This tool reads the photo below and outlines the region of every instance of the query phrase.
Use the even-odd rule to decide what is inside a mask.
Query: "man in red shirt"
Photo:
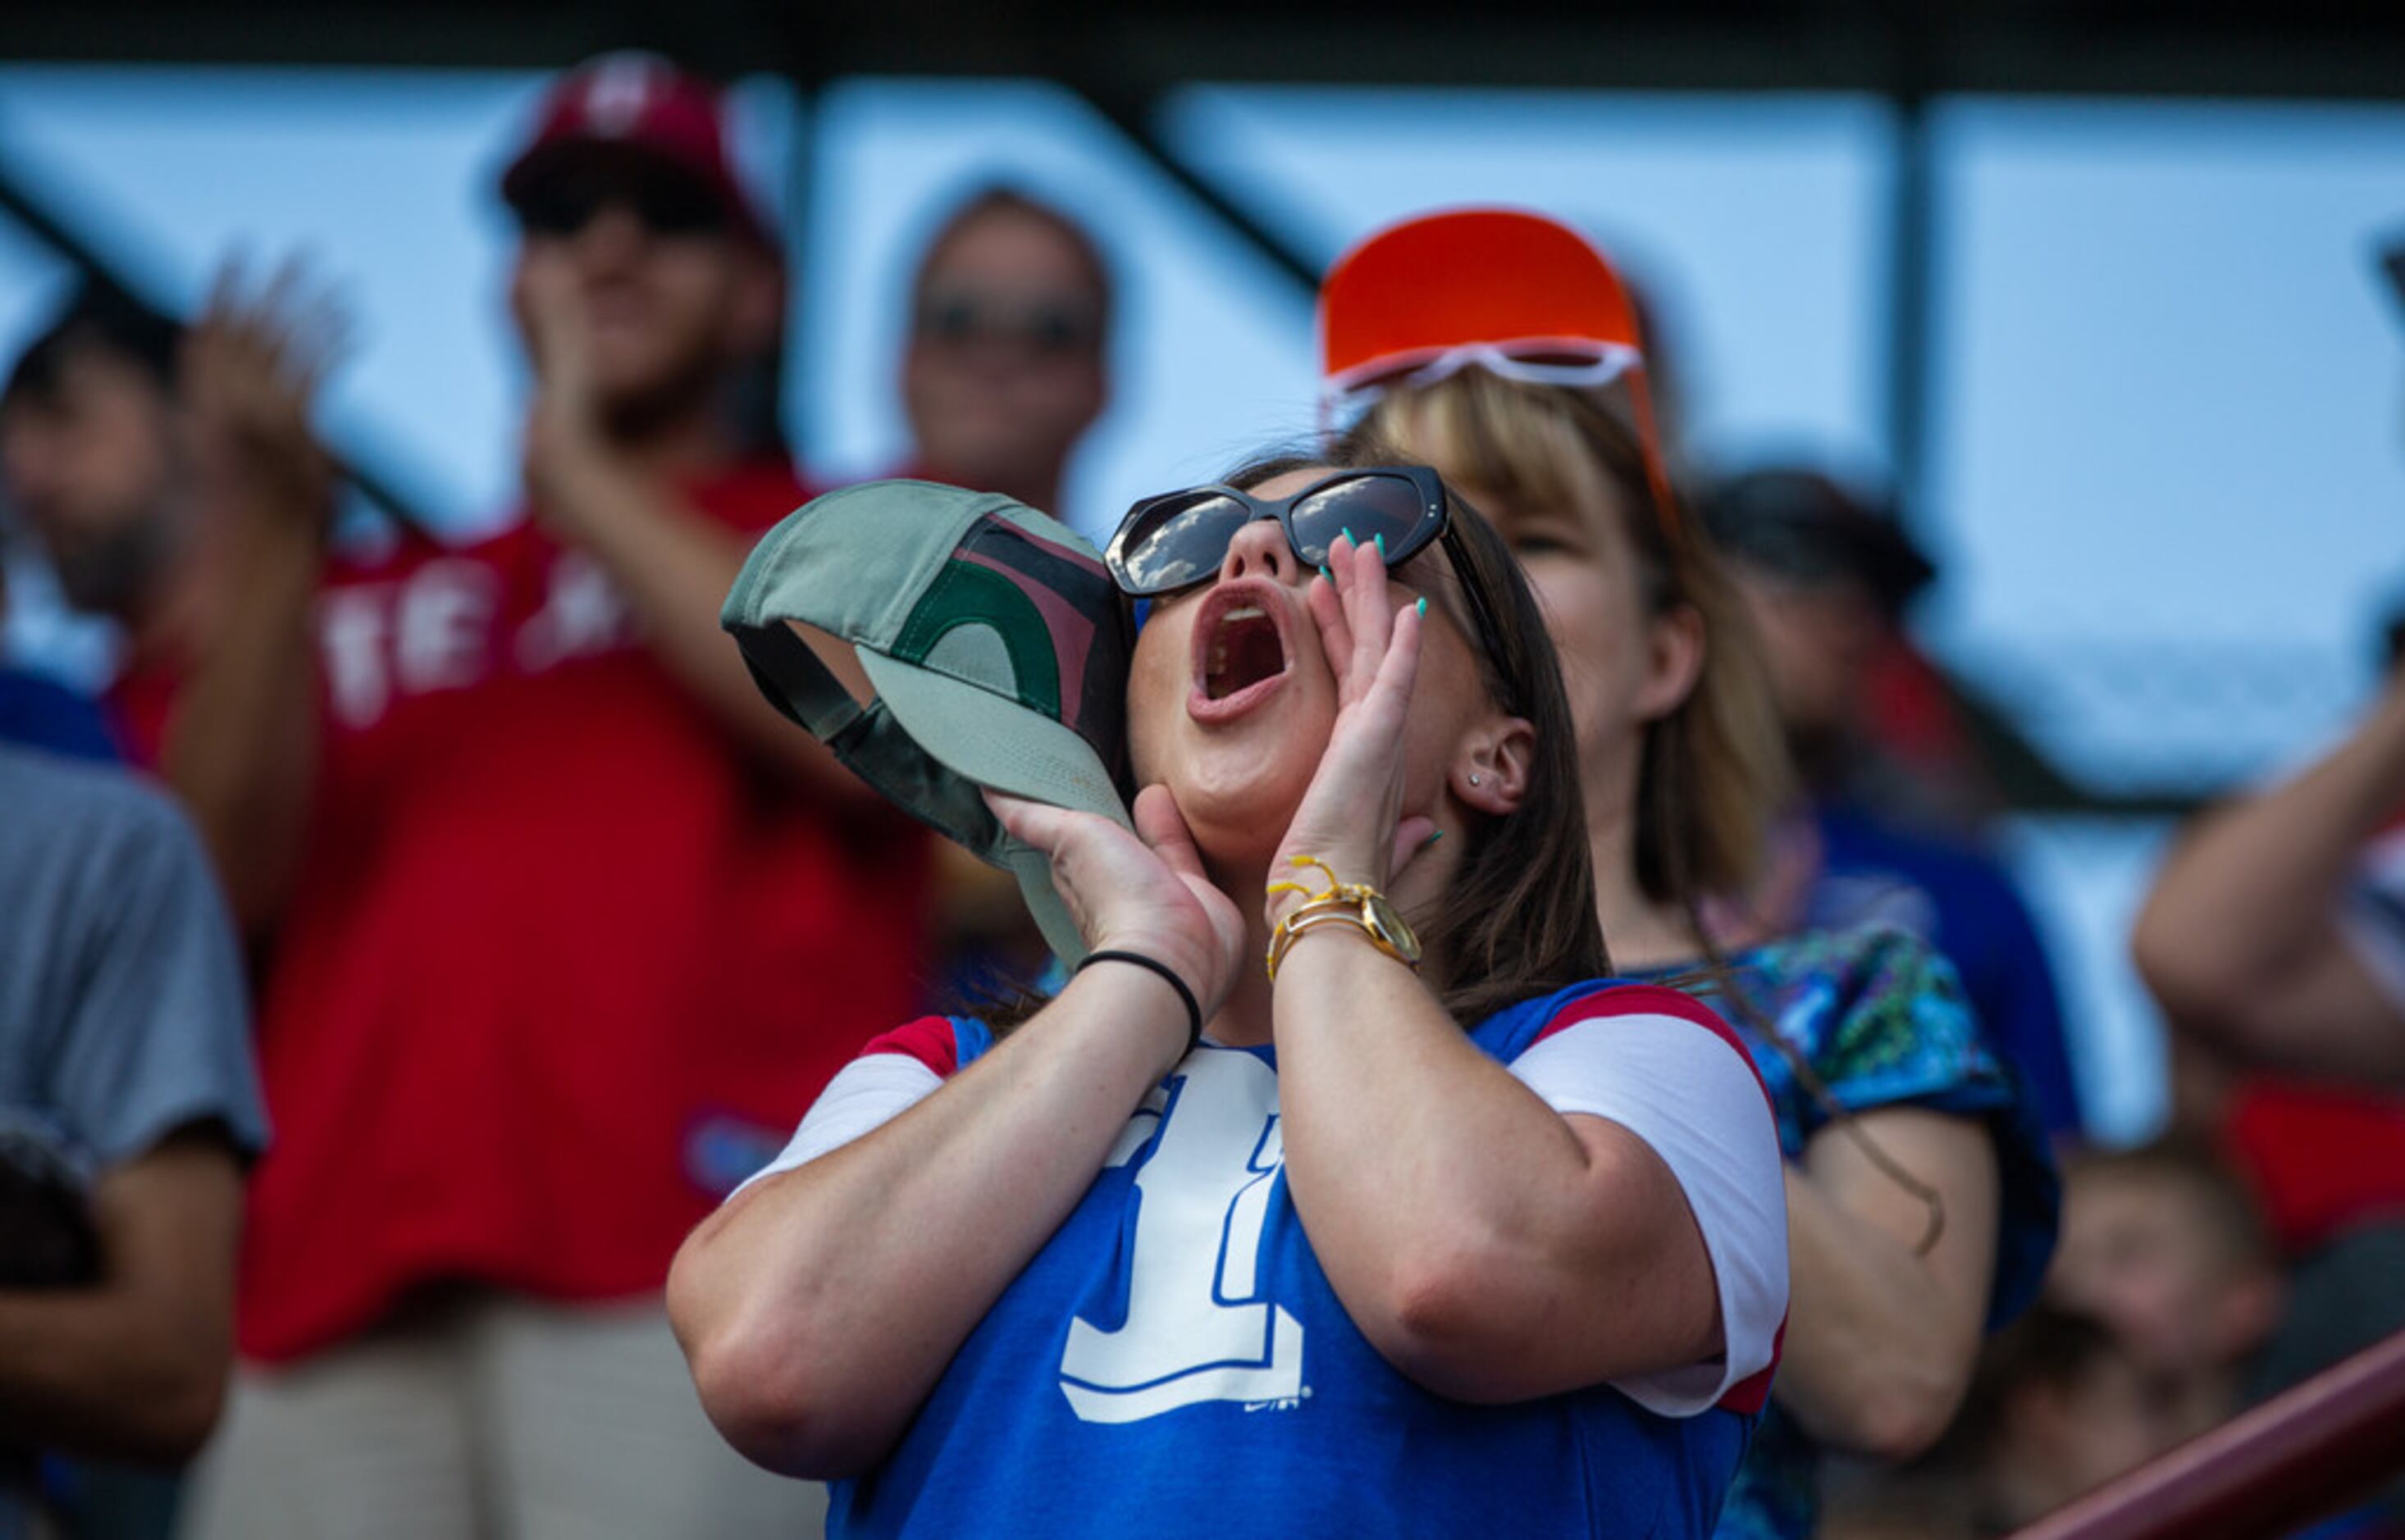
[[[305,405],[322,349],[288,296],[223,301],[185,357],[204,458],[193,466],[209,615],[187,647],[139,661],[117,699],[199,821],[263,955],[260,1053],[277,1140],[252,1183],[238,1326],[247,1365],[190,1508],[194,1535],[798,1533],[823,1499],[741,1465],[709,1431],[659,1306],[668,1262],[686,1230],[763,1159],[863,1040],[907,1015],[917,988],[924,843],[760,697],[715,616],[753,536],[807,497],[781,450],[747,430],[739,410],[781,334],[784,275],[772,238],[730,170],[715,92],[649,56],[612,55],[565,77],[502,184],[523,236],[510,295],[537,377],[524,441],[528,518],[490,540],[453,549],[410,535],[372,564],[327,556],[324,475],[307,438]]]

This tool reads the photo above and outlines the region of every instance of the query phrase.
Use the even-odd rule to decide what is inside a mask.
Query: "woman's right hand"
[[[1234,983],[1245,948],[1245,919],[1233,901],[1210,881],[1182,815],[1167,788],[1154,784],[1139,792],[1132,809],[1135,833],[1096,814],[1075,811],[988,791],[984,798],[1011,837],[1048,854],[1055,885],[1090,949],[1140,952],[1172,969],[1193,992],[1206,1021],[1216,1014]]]

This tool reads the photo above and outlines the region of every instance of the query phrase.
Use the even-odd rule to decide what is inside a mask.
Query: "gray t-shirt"
[[[166,1136],[195,1123],[215,1124],[246,1156],[261,1148],[267,1133],[251,1055],[242,968],[225,906],[193,830],[168,799],[124,772],[0,744],[0,1133],[29,1138],[87,1181],[143,1155]],[[0,1449],[0,1540],[29,1534],[27,1452]]]
[[[246,1155],[264,1145],[266,1129],[250,1048],[242,966],[224,903],[193,830],[168,798],[125,773],[0,745],[0,1119],[56,1136],[88,1176],[134,1158],[181,1127],[214,1120]]]

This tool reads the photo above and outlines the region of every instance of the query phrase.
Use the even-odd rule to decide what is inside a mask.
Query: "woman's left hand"
[[[1339,708],[1327,749],[1273,861],[1271,881],[1290,880],[1296,874],[1290,858],[1308,855],[1325,862],[1345,882],[1363,882],[1383,890],[1437,830],[1432,819],[1402,816],[1403,775],[1402,737],[1418,663],[1423,617],[1419,604],[1397,608],[1390,595],[1383,551],[1340,537],[1329,551],[1327,578],[1310,583],[1306,599],[1337,682]],[[1265,902],[1272,924],[1300,899],[1292,893],[1276,893]]]

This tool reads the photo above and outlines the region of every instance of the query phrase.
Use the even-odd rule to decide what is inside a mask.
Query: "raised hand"
[[[1337,680],[1339,707],[1329,745],[1281,843],[1270,874],[1273,884],[1295,875],[1289,858],[1306,854],[1328,863],[1343,879],[1384,889],[1436,830],[1426,816],[1402,817],[1402,735],[1418,665],[1423,604],[1396,607],[1388,585],[1383,550],[1341,537],[1329,552],[1328,575],[1310,583],[1306,600]],[[1267,915],[1273,922],[1299,898],[1281,892],[1267,899]]]
[[[316,441],[309,420],[314,398],[327,375],[346,351],[351,332],[345,311],[329,287],[292,257],[260,278],[239,255],[219,268],[202,315],[187,334],[181,359],[179,396],[183,430],[204,497],[236,504],[249,516],[301,524],[312,533],[322,533],[331,511],[332,464]]]
[[[593,471],[608,475],[608,450],[592,361],[591,320],[576,273],[564,254],[530,250],[524,259],[515,296],[535,367],[535,392],[528,408],[523,449],[525,474],[539,512],[552,524],[574,525],[584,504],[582,480]]]
[[[1012,837],[1048,855],[1054,884],[1090,948],[1135,951],[1169,966],[1192,990],[1207,1022],[1226,999],[1246,951],[1244,917],[1232,899],[1211,883],[1183,817],[1167,788],[1154,784],[1139,793],[1133,806],[1134,833],[1105,818],[987,791],[985,800]]]

